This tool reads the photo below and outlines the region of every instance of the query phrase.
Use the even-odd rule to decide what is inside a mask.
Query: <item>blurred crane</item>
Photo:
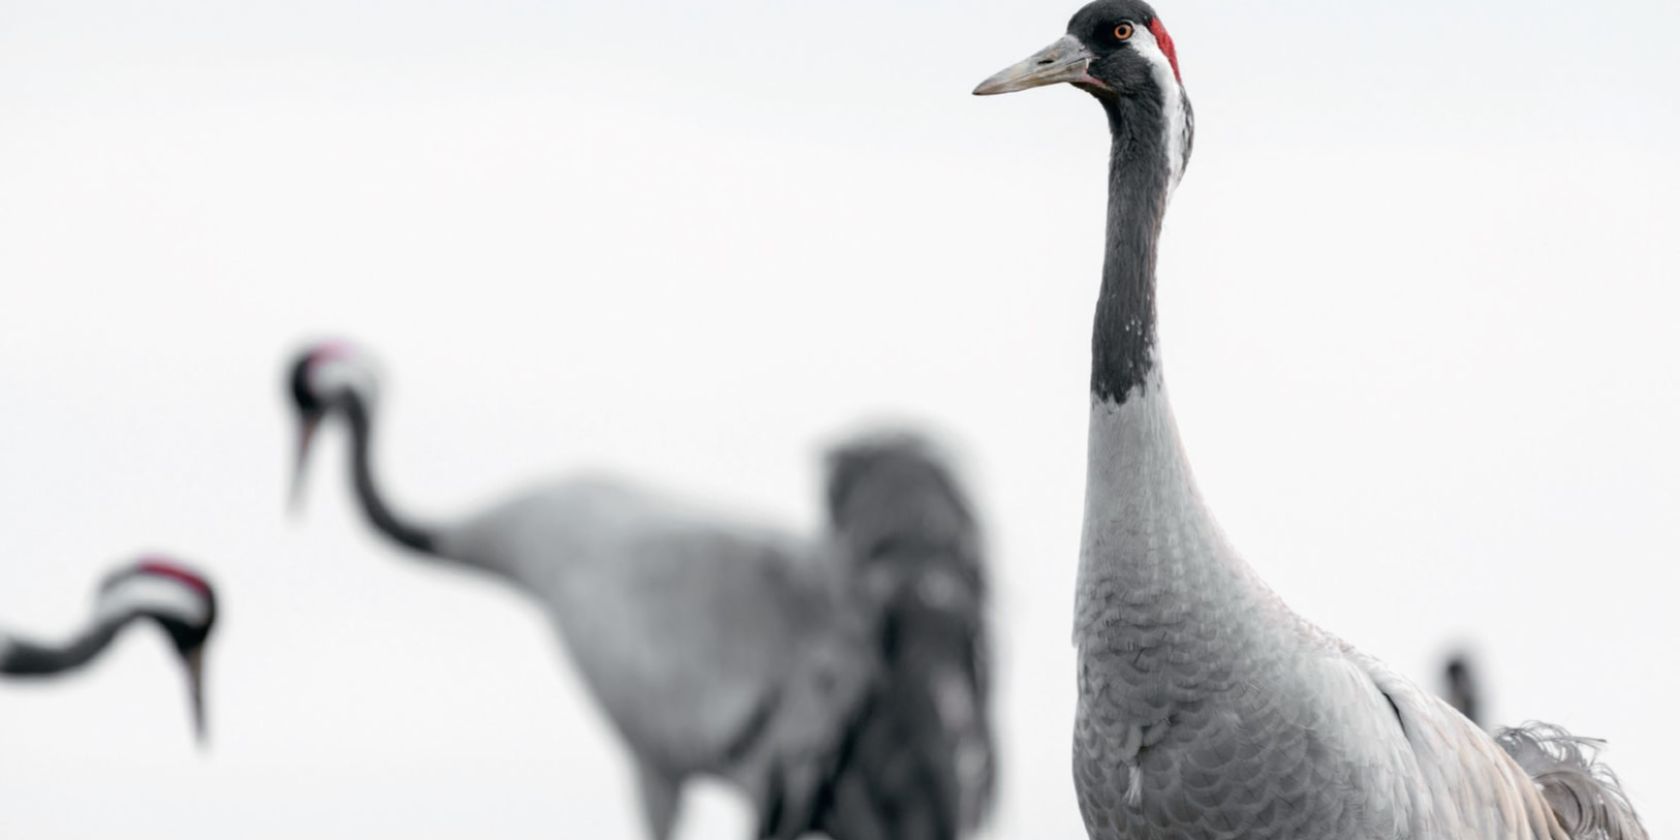
[[[202,744],[206,736],[203,691],[204,650],[217,619],[216,597],[212,586],[204,577],[171,560],[150,556],[111,573],[98,587],[93,615],[88,624],[65,643],[34,642],[0,630],[0,676],[12,678],[42,678],[68,673],[86,666],[111,645],[123,629],[137,622],[150,621],[167,635],[180,658],[187,677],[194,731]]]
[[[288,387],[300,428],[294,505],[315,430],[327,417],[342,417],[350,429],[352,482],[363,511],[377,530],[413,552],[491,573],[535,599],[547,611],[589,689],[618,729],[635,762],[645,823],[654,840],[671,836],[684,783],[695,776],[715,776],[733,783],[754,803],[760,837],[793,838],[845,809],[835,798],[835,780],[892,759],[874,748],[852,752],[855,731],[904,706],[886,685],[879,620],[904,612],[895,581],[882,582],[872,603],[862,598],[839,542],[805,540],[708,512],[611,478],[578,477],[519,495],[483,513],[447,525],[424,523],[396,511],[374,482],[370,455],[377,376],[367,356],[346,344],[326,343],[309,348],[291,365]],[[959,741],[966,756],[983,704],[983,684],[975,682],[974,708],[949,723],[962,734],[929,736],[935,748]],[[912,834],[840,834],[836,838],[919,837]],[[847,479],[842,494],[855,499],[857,482]],[[868,520],[847,508],[846,522]],[[933,761],[928,772],[946,773],[948,768]]]
[[[1443,696],[1451,705],[1473,723],[1486,727],[1483,715],[1482,693],[1479,676],[1468,654],[1456,653],[1449,657],[1442,674]]]
[[[1067,82],[1097,99],[1111,129],[1105,256],[1092,340],[1086,492],[1074,629],[1079,661],[1074,765],[1080,807],[1092,840],[1237,837],[1342,840],[1351,838],[1479,838],[1483,840],[1633,840],[1647,835],[1613,777],[1594,761],[1594,743],[1541,724],[1508,731],[1495,740],[1430,694],[1292,612],[1232,547],[1199,494],[1169,403],[1157,346],[1156,271],[1162,222],[1191,153],[1194,125],[1173,39],[1153,9],[1141,0],[1098,0],[1080,9],[1054,43],[981,83],[975,94],[996,94]]]

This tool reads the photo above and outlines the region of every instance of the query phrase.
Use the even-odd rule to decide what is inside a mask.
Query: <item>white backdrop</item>
[[[341,435],[324,440],[303,521],[282,516],[291,431],[280,396],[281,368],[300,341],[328,333],[359,338],[387,362],[381,470],[399,500],[422,513],[466,512],[534,476],[600,465],[799,527],[816,526],[817,447],[862,418],[908,416],[955,435],[991,527],[1007,773],[994,837],[1082,837],[1066,763],[1074,688],[1069,623],[1081,495],[1089,326],[1100,264],[1106,134],[1098,108],[1070,89],[975,101],[972,85],[1057,36],[1073,5],[1016,2],[587,4],[571,2],[0,2],[0,622],[51,636],[84,617],[91,584],[111,564],[152,546],[182,553],[216,575],[226,618],[211,660],[212,751],[191,749],[180,685],[161,639],[137,632],[89,673],[50,685],[0,684],[0,838],[637,837],[627,768],[535,610],[497,586],[405,559],[366,532],[347,495]],[[1163,343],[1183,430],[1206,492],[1239,546],[1297,609],[1412,674],[1431,677],[1446,644],[1467,639],[1484,655],[1497,718],[1545,717],[1612,740],[1611,757],[1660,837],[1680,830],[1672,719],[1680,490],[1677,254],[1680,7],[1664,0],[1222,4],[1187,0],[1164,7],[1198,113],[1197,151],[1166,228],[1161,296]],[[694,801],[684,838],[744,837],[746,810],[718,787]]]

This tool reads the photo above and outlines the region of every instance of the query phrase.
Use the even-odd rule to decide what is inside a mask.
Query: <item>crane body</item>
[[[836,779],[871,773],[878,764],[906,754],[933,766],[943,760],[905,747],[888,756],[849,751],[855,732],[903,706],[885,698],[880,623],[891,607],[864,597],[845,546],[831,536],[804,538],[711,510],[614,477],[578,475],[519,493],[484,511],[452,522],[424,523],[397,511],[372,477],[371,449],[376,378],[369,358],[345,344],[311,346],[293,365],[288,384],[300,420],[299,474],[319,423],[340,415],[351,430],[351,480],[368,521],[391,541],[421,555],[497,576],[542,607],[590,691],[632,754],[648,835],[663,840],[674,831],[683,784],[699,775],[722,778],[744,793],[756,811],[758,837],[791,838],[826,826],[836,840],[912,840],[923,835],[846,830],[836,818]],[[936,739],[918,746],[941,751],[950,744]]]
[[[1183,88],[1176,46],[1154,9],[1140,0],[1096,0],[1074,15],[1060,40],[981,83],[982,96],[1066,82],[1094,96],[1105,110],[1111,133],[1106,245],[1092,343],[1085,503],[1074,620],[1079,701],[1074,736],[1074,778],[1085,823],[1092,840],[1286,840],[1638,840],[1646,836],[1633,811],[1586,741],[1550,728],[1511,729],[1498,741],[1432,695],[1292,612],[1229,543],[1199,494],[1172,412],[1158,355],[1156,324],[1157,245],[1168,204],[1186,168],[1194,134],[1193,112]]]

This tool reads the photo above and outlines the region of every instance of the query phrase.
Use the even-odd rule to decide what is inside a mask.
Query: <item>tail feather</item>
[[[1649,836],[1612,770],[1597,760],[1603,741],[1571,735],[1560,727],[1544,723],[1530,722],[1521,726],[1507,729],[1497,736],[1496,741],[1538,785],[1544,798],[1572,840],[1648,840]]]
[[[832,533],[845,558],[862,612],[873,617],[881,676],[864,709],[852,723],[837,766],[821,826],[829,837],[907,840],[955,840],[972,836],[986,815],[995,785],[997,761],[991,725],[990,648],[987,620],[987,566],[979,525],[974,509],[950,465],[931,443],[912,434],[889,432],[857,437],[837,448],[829,455],[827,484]]]

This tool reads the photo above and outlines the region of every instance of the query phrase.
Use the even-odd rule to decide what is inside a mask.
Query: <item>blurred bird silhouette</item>
[[[202,744],[207,736],[203,696],[204,651],[218,617],[214,589],[203,576],[168,558],[147,557],[109,574],[98,587],[93,615],[85,627],[64,643],[33,642],[0,630],[0,675],[11,678],[44,678],[75,671],[89,664],[112,644],[125,628],[137,622],[150,622],[166,633],[182,663],[187,678],[194,732]]]
[[[919,615],[906,607],[899,579],[861,588],[852,575],[883,567],[880,562],[847,563],[839,541],[803,539],[699,508],[613,478],[576,477],[523,493],[482,513],[448,524],[423,523],[394,509],[374,481],[370,453],[378,377],[368,356],[345,343],[325,343],[308,348],[292,364],[287,385],[300,426],[293,504],[316,429],[328,417],[341,416],[350,428],[352,481],[362,509],[376,530],[414,552],[498,576],[537,601],[550,616],[585,683],[618,730],[634,761],[648,833],[657,840],[671,836],[684,783],[697,775],[723,778],[744,792],[755,807],[759,837],[794,838],[841,811],[835,781],[895,759],[882,749],[848,750],[876,720],[915,720],[932,696],[910,689],[907,702],[883,687],[890,683],[881,648],[880,615]],[[976,677],[972,709],[948,715],[954,734],[929,735],[925,749],[957,744],[968,755],[983,707],[984,685]],[[862,527],[874,516],[847,509],[846,521]],[[855,499],[862,485],[848,477],[841,495]],[[926,760],[929,775],[951,772],[936,760]],[[989,739],[980,763],[990,772]],[[900,836],[836,833],[834,837]]]
[[[1485,727],[1486,723],[1482,717],[1482,693],[1477,671],[1467,653],[1456,653],[1449,657],[1442,674],[1443,686],[1443,695],[1450,704],[1474,724]]]

